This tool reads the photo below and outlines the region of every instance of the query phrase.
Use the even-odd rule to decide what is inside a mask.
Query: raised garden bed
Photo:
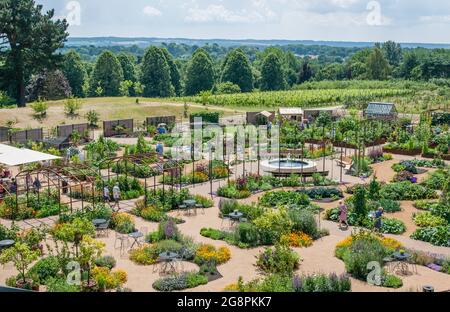
[[[423,154],[421,155],[423,158],[432,159],[436,158],[436,155],[434,154]],[[442,158],[444,160],[450,161],[450,154],[444,154],[439,157]]]
[[[398,149],[396,148],[392,149],[384,147],[383,148],[383,152],[386,153],[401,155],[412,156],[416,156],[421,154],[421,149],[411,149],[413,150]]]

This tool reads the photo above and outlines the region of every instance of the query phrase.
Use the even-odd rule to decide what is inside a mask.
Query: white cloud
[[[143,13],[146,15],[152,17],[161,16],[162,14],[162,12],[156,8],[151,6],[146,6],[145,8],[144,6]]]
[[[421,22],[434,23],[450,23],[450,15],[429,15],[427,16],[420,16],[419,19]]]
[[[201,8],[197,6],[189,8],[185,20],[189,22],[203,23],[208,22],[240,23],[256,23],[271,22],[277,19],[278,15],[267,5],[265,0],[252,0],[251,5],[249,9],[233,10],[229,9],[222,4],[213,4],[209,5],[205,8]]]

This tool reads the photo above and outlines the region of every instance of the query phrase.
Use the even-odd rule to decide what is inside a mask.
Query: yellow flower
[[[204,262],[214,261],[218,264],[221,264],[226,262],[230,260],[231,256],[231,251],[226,247],[221,247],[217,250],[214,246],[207,244],[203,244],[197,249],[196,256]]]

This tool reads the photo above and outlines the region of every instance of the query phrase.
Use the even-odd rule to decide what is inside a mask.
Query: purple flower
[[[303,287],[303,282],[302,278],[298,276],[294,276],[292,282],[293,288],[295,292],[301,292]]]

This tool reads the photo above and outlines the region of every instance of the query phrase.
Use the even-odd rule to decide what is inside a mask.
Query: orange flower
[[[313,239],[308,235],[302,232],[291,232],[293,233],[286,234],[282,236],[281,240],[288,243],[290,247],[308,247],[312,245],[313,243]]]

